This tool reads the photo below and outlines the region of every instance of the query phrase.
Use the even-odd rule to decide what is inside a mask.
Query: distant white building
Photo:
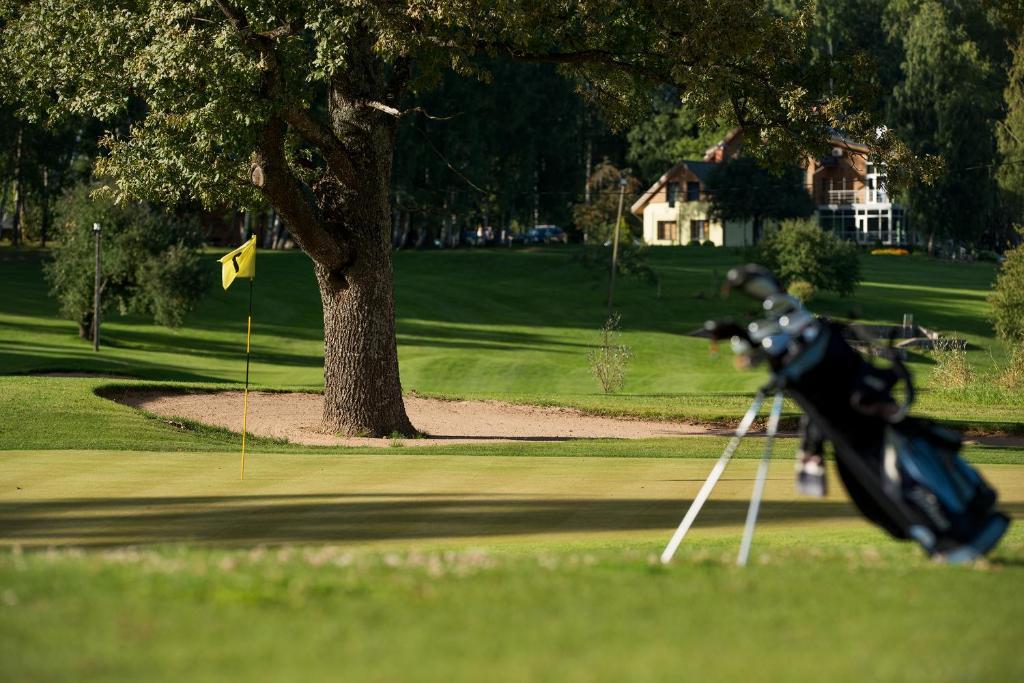
[[[746,246],[754,243],[752,221],[720,221],[712,219],[709,214],[710,206],[705,190],[708,176],[717,163],[705,161],[681,161],[670,169],[631,206],[631,211],[643,220],[643,235],[645,243],[653,245],[684,245],[696,242],[703,243],[709,240],[717,246]]]
[[[831,153],[820,159],[808,159],[805,168],[805,184],[817,207],[816,214],[822,229],[833,231],[845,239],[861,243],[905,244],[909,240],[904,207],[891,201],[884,189],[885,169],[868,158],[869,148],[833,135]],[[721,142],[707,150],[702,161],[689,160],[681,161],[671,168],[632,205],[631,211],[643,220],[644,242],[653,245],[676,245],[710,241],[717,246],[749,246],[760,239],[751,220],[716,221],[709,215],[710,205],[705,189],[708,177],[715,167],[737,157],[742,149],[742,130],[734,129]],[[772,226],[774,221],[764,219],[763,226]]]

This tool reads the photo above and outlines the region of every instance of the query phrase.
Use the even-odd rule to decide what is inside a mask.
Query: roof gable
[[[702,184],[706,184],[711,172],[718,164],[709,162],[690,160],[685,160],[677,163],[664,174],[649,188],[645,191],[637,201],[632,204],[630,210],[634,215],[641,216],[645,207],[649,204],[656,194],[670,181],[679,175],[681,171],[688,171],[698,178]]]

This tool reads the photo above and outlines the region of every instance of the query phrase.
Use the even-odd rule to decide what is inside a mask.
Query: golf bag
[[[727,288],[737,289],[762,302],[766,317],[742,327],[731,322],[708,321],[707,330],[713,339],[728,339],[743,364],[766,363],[771,371],[771,388],[783,392],[800,406],[816,429],[834,446],[836,465],[841,479],[855,505],[868,518],[896,538],[916,540],[928,554],[954,562],[968,561],[985,554],[997,543],[1008,527],[1009,519],[995,508],[996,493],[973,468],[960,458],[961,435],[927,420],[907,416],[915,394],[911,378],[901,360],[889,349],[877,349],[889,362],[889,367],[877,367],[848,343],[849,327],[810,315],[797,300],[787,295],[772,274],[758,266],[750,265],[729,271]],[[905,391],[902,401],[893,394],[901,384]]]

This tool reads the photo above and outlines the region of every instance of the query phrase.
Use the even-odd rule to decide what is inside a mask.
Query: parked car
[[[562,229],[554,225],[539,225],[527,231],[524,241],[527,244],[538,244],[567,243],[567,235]]]

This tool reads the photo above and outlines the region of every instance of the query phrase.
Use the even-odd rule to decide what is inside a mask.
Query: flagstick
[[[254,278],[250,276],[249,297],[249,306],[247,330],[246,345],[246,364],[245,385],[243,415],[243,425],[240,480],[244,480],[245,466],[245,452],[247,428],[247,417],[249,378],[250,354],[250,345],[252,314],[253,288]]]

